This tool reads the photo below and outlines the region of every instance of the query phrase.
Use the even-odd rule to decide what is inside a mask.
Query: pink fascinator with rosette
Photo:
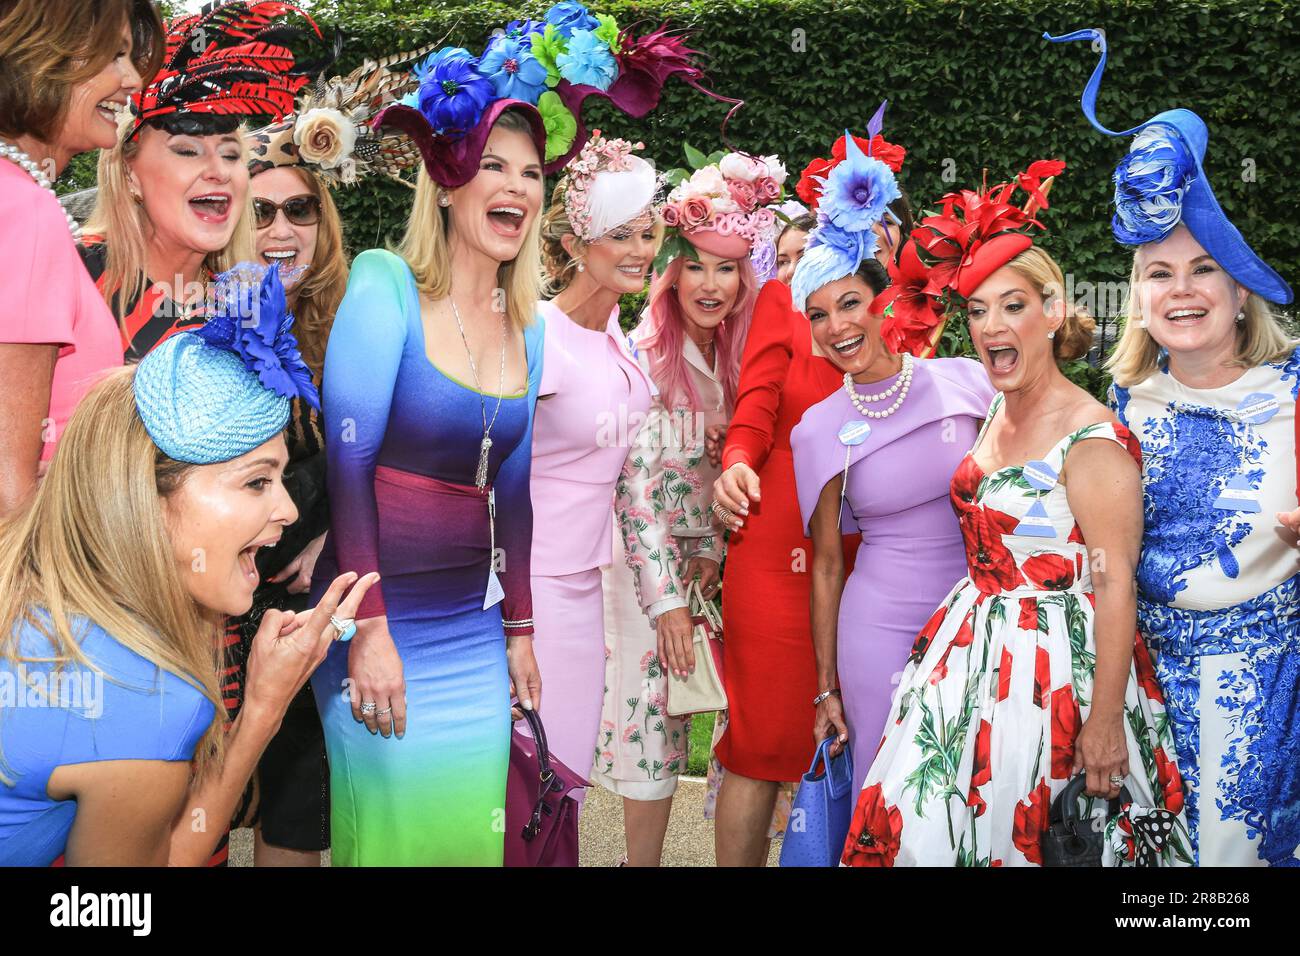
[[[565,170],[564,203],[568,220],[575,234],[585,242],[597,241],[619,227],[639,219],[653,217],[653,207],[658,181],[654,166],[634,152],[645,149],[643,142],[631,143],[622,139],[605,139],[599,130],[593,130],[591,138]]]
[[[668,230],[655,270],[659,271],[674,257],[700,250],[725,259],[752,258],[756,274],[764,277],[775,263],[774,242],[780,226],[775,207],[783,200],[787,169],[776,155],[759,157],[737,152],[718,152],[707,158],[687,145],[685,153],[694,170],[674,170],[666,176],[674,186],[659,211]]]

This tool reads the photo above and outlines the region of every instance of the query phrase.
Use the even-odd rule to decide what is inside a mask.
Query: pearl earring
[[[1048,340],[1053,340],[1055,336],[1055,330],[1050,330],[1047,335]]]
[[[580,260],[579,260],[576,267],[578,272],[581,273],[585,271],[585,264]]]
[[[1244,324],[1245,319],[1245,315],[1244,311],[1239,311],[1236,316],[1235,320],[1238,325]]]

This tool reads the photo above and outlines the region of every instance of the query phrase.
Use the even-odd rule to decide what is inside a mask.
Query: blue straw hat
[[[1182,108],[1163,111],[1142,124],[1120,132],[1102,126],[1095,117],[1095,102],[1108,55],[1104,33],[1092,28],[1057,36],[1042,34],[1050,42],[1093,41],[1100,50],[1100,60],[1085,87],[1081,100],[1084,115],[1097,131],[1112,136],[1137,134],[1128,154],[1115,169],[1115,214],[1111,225],[1117,241],[1128,246],[1163,241],[1181,221],[1203,247],[1239,284],[1273,303],[1288,304],[1294,299],[1290,286],[1253,251],[1219,205],[1202,167],[1208,143],[1208,128],[1196,113]]]
[[[277,267],[268,268],[243,263],[216,279],[217,301],[214,313],[200,330],[173,335],[147,355],[136,367],[133,387],[137,410],[153,442],[170,458],[190,464],[209,464],[228,461],[248,453],[284,430],[289,418],[291,399],[300,397],[319,411],[319,397],[307,366],[301,360]]]

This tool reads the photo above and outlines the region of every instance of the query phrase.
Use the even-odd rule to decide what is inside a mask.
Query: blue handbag
[[[803,777],[794,800],[780,855],[780,867],[832,867],[838,865],[850,825],[854,802],[852,790],[853,768],[851,753],[847,745],[836,758],[829,755],[829,749],[835,739],[832,735],[820,744],[808,772]],[[816,772],[819,764],[825,769],[820,773]]]

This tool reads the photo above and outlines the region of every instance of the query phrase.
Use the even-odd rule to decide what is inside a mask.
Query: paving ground
[[[702,817],[705,783],[701,780],[683,779],[675,799],[664,851],[664,866],[714,866],[713,824]],[[623,854],[623,820],[621,799],[598,786],[592,786],[582,817],[580,857],[583,866],[613,866]],[[230,861],[232,866],[250,866],[252,862],[252,831],[242,830],[232,836]],[[779,843],[774,847],[768,865],[776,865]]]

